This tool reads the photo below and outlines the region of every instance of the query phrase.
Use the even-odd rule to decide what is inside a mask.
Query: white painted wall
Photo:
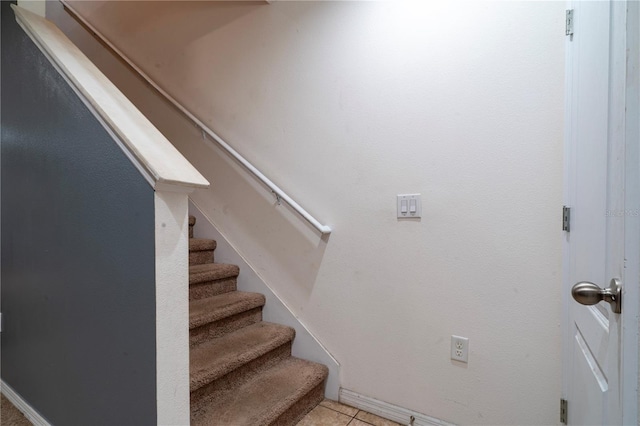
[[[198,190],[192,197],[247,260],[340,362],[342,387],[444,420],[467,424],[557,424],[561,380],[560,290],[563,87],[564,2],[386,2],[194,2],[188,7],[178,2],[76,2],[87,18],[150,75],[312,213],[335,230],[325,241],[285,207],[275,207],[271,196],[216,149],[203,142],[199,134],[102,49],[53,1],[46,12],[99,65],[212,183],[211,191]],[[395,194],[419,192],[423,197],[422,221],[398,221],[395,217]],[[469,365],[449,361],[450,334],[470,337]]]

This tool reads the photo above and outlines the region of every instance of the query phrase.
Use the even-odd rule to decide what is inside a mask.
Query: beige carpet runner
[[[266,301],[262,294],[237,291],[238,266],[214,263],[215,240],[192,238],[195,219],[192,215],[189,219],[189,296],[191,421],[192,425],[256,426],[265,425],[294,425],[324,399],[324,384],[328,374],[327,366],[291,357],[291,347],[295,332],[292,328],[262,321],[262,308]]]

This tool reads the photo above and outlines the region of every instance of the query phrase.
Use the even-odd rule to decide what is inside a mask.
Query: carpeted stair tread
[[[229,395],[213,402],[198,412],[192,414],[192,425],[232,425],[237,426],[270,425],[277,420],[300,400],[325,380],[328,374],[328,368],[323,365],[291,357],[268,370],[256,376]]]
[[[189,238],[189,252],[204,251],[215,250],[217,245],[216,241],[211,239],[193,238]]]
[[[252,425],[293,426],[323,399],[328,369],[323,365],[291,357],[291,350],[295,332],[293,328],[262,321],[262,309],[266,300],[263,294],[237,291],[239,267],[235,265],[216,263],[214,254],[217,244],[214,239],[193,238],[196,218],[189,215],[189,351],[191,424],[211,426],[217,425],[232,426]]]
[[[203,299],[191,300],[189,306],[189,327],[191,329],[243,312],[265,305],[265,296],[258,293],[234,291]]]
[[[189,268],[189,285],[193,284],[229,278],[237,277],[239,274],[239,267],[236,265],[220,263],[204,263],[206,264],[191,265]]]
[[[214,340],[206,342],[194,347],[190,351],[190,389],[193,391],[261,356],[293,340],[295,333],[294,329],[281,325],[264,322],[260,322],[243,328]]]

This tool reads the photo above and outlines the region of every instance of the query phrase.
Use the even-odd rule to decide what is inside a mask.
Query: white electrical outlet
[[[466,363],[468,363],[469,339],[465,337],[455,336],[457,335],[451,335],[451,359],[454,360]]]

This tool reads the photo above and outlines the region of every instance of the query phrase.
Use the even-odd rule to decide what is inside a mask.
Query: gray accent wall
[[[3,315],[1,378],[47,420],[56,425],[147,425],[156,423],[155,284],[154,191],[80,99],[18,25],[8,2],[1,1],[1,180],[1,308]]]

